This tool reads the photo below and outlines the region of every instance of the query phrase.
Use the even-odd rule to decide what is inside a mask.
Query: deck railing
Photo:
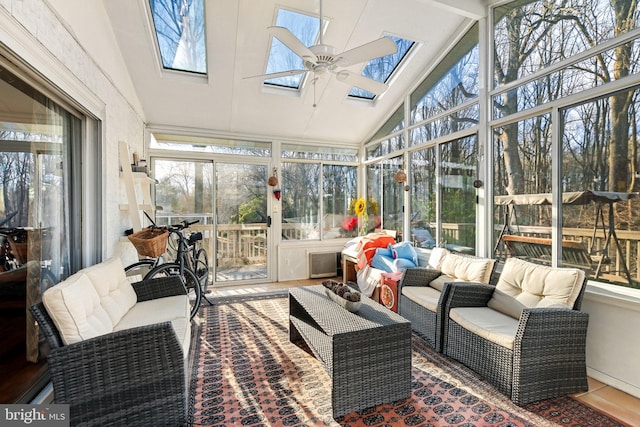
[[[610,260],[609,264],[603,266],[604,279],[615,282],[626,283],[623,265],[626,265],[633,281],[632,286],[637,286],[640,281],[640,270],[638,262],[640,258],[640,231],[617,230],[616,234],[622,250],[622,256],[619,256],[614,240],[610,239],[606,253],[602,253],[607,239],[602,229],[596,230],[595,237],[593,229],[579,228],[564,228],[562,239],[580,241],[595,255],[605,255]],[[244,265],[266,263],[267,251],[267,226],[263,223],[252,224],[217,224],[217,266],[231,267]],[[444,223],[442,230],[443,240],[464,246],[475,247],[475,233],[475,224],[466,224]],[[308,228],[303,224],[290,223],[282,225],[282,238],[286,240],[298,240],[306,238],[309,232]],[[204,237],[203,244],[207,249],[209,254],[213,254],[213,225],[206,220],[192,226],[193,231],[202,231]],[[537,237],[550,237],[551,233],[549,227],[517,226],[511,232],[524,236]],[[496,257],[505,257],[505,251],[495,254]],[[503,227],[496,226],[496,237]],[[173,222],[178,221],[183,218],[173,217]]]
[[[610,238],[606,251],[604,250],[608,235],[601,229],[594,230],[583,228],[562,228],[562,240],[580,241],[588,251],[588,248],[593,256],[603,256],[608,259],[609,263],[603,265],[603,279],[628,285],[624,265],[628,270],[632,280],[631,286],[638,287],[640,282],[640,270],[638,262],[640,258],[640,231],[634,231],[616,230],[616,234],[621,250],[619,254],[614,238]],[[514,226],[511,232],[518,235],[532,237],[550,237],[551,233],[549,227],[527,226]],[[496,255],[498,257],[505,256],[504,250]],[[503,227],[499,227],[495,229],[498,234]]]

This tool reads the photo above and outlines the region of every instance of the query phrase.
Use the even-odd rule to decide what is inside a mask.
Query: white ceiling
[[[347,97],[350,87],[330,75],[316,85],[316,108],[314,104],[313,85],[307,83],[301,92],[267,89],[259,79],[242,79],[264,73],[271,40],[266,28],[274,24],[278,6],[308,13],[319,14],[319,0],[205,0],[208,61],[208,77],[163,71],[155,46],[146,0],[104,0],[104,4],[149,126],[175,127],[215,133],[301,141],[328,141],[354,145],[365,141],[393,112],[443,51],[472,20],[480,17],[485,10],[482,0],[323,0],[323,14],[329,24],[323,41],[341,52],[389,34],[416,41],[418,45],[393,79],[389,89],[373,102],[352,100]],[[359,73],[366,64],[359,64],[347,68]]]

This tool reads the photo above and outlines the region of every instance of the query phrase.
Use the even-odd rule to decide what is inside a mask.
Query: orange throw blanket
[[[376,248],[387,248],[389,244],[396,244],[395,239],[391,236],[383,232],[376,233],[370,233],[362,237],[355,251],[358,253],[358,262],[357,266],[359,270],[366,265],[370,265],[371,260],[375,254]]]

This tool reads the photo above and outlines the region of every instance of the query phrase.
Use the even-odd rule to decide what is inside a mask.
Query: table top
[[[322,285],[291,288],[289,294],[300,304],[327,335],[334,335],[376,328],[381,328],[406,324],[410,329],[410,321],[368,298],[362,295],[362,304],[358,312],[352,313],[331,300],[326,293],[326,288]]]

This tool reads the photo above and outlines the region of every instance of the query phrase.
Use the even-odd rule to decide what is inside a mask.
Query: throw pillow
[[[398,258],[392,261],[393,269],[392,271],[396,272],[399,271],[403,271],[408,268],[413,268],[417,267],[416,263],[408,259],[402,258]]]
[[[395,259],[401,258],[410,260],[417,265],[418,263],[417,254],[413,246],[412,242],[407,241],[403,241],[389,246],[393,252],[393,255]]]
[[[376,251],[376,255],[380,255],[392,258],[394,258],[394,255],[392,249],[389,247],[385,247],[387,248],[377,248]],[[391,246],[393,245],[388,245]]]
[[[376,251],[376,253],[373,257],[371,261],[371,267],[381,270],[385,272],[390,272],[394,271],[394,263],[393,265],[394,260],[392,257],[386,256]]]

